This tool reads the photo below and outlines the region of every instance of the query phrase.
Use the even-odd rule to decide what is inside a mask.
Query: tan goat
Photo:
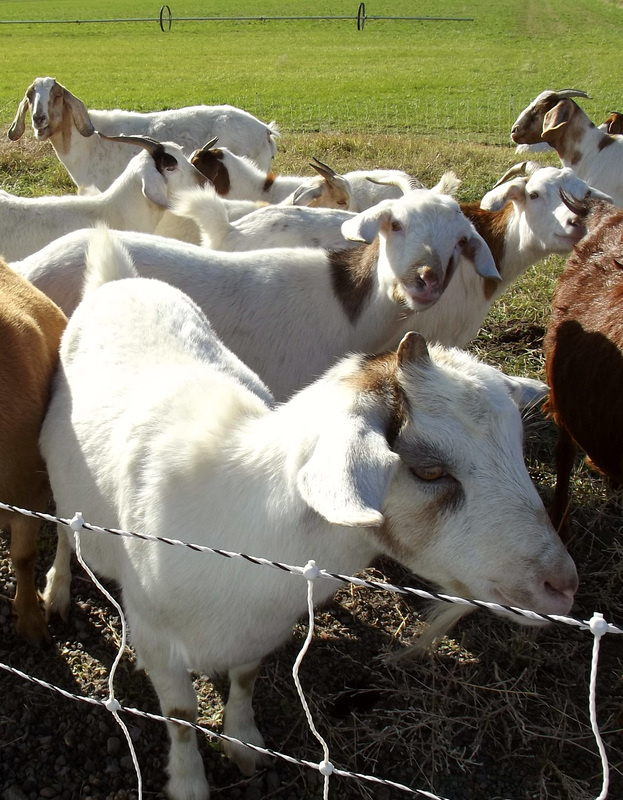
[[[38,448],[39,431],[49,398],[51,379],[57,363],[60,338],[66,324],[66,316],[51,300],[0,260],[0,501],[37,511],[44,511],[51,496],[46,470]],[[41,523],[36,519],[0,509],[0,528],[9,530],[11,537],[10,553],[16,577],[16,592],[14,606],[17,617],[16,627],[19,634],[33,643],[40,643],[48,637],[44,619],[39,606],[34,580],[34,567],[36,552],[36,537]]]

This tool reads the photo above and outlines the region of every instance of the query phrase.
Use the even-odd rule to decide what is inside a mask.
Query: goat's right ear
[[[162,208],[168,209],[169,205],[169,200],[167,192],[167,185],[166,180],[157,168],[151,154],[146,161],[146,167],[142,177],[142,193],[148,200]]]
[[[325,421],[308,460],[300,469],[297,476],[297,488],[307,504],[332,524],[355,527],[378,527],[383,521],[382,507],[389,485],[400,460],[399,456],[390,449],[382,428],[381,420],[373,420],[374,410],[369,408],[366,412],[345,414],[339,413],[330,414]]]
[[[341,229],[343,235],[347,240],[367,243],[371,243],[378,235],[383,226],[387,225],[391,219],[391,210],[393,201],[389,200],[385,200],[347,220],[342,224]]]
[[[23,135],[25,131],[25,118],[29,105],[28,93],[26,93],[20,103],[13,121],[8,131],[8,136],[10,140],[15,141],[19,140]]]
[[[500,210],[510,201],[522,203],[525,201],[525,189],[528,179],[525,177],[512,180],[495,187],[484,195],[480,203],[480,208],[485,210],[496,211]]]

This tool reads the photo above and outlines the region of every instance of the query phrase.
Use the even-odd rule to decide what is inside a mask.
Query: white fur
[[[9,132],[10,138],[16,139],[23,134],[25,115],[30,108],[35,137],[40,140],[49,140],[77,186],[92,184],[101,190],[106,189],[121,173],[138,149],[98,138],[92,135],[95,130],[108,135],[129,134],[148,135],[160,141],[171,140],[182,146],[187,156],[216,135],[235,152],[253,159],[263,170],[268,170],[276,151],[277,126],[273,123],[266,124],[244,110],[228,105],[207,106],[201,105],[146,113],[124,110],[87,110],[83,103],[52,77],[39,77],[28,87]]]
[[[163,152],[174,157],[177,165],[158,165],[150,153],[143,150],[133,157],[123,172],[108,189],[100,193],[29,198],[15,196],[4,192],[0,194],[0,250],[7,260],[19,259],[33,253],[64,234],[102,222],[113,228],[151,233],[155,231],[167,208],[170,200],[180,190],[202,184],[206,180],[189,162],[178,145],[171,143],[163,143]]]
[[[133,233],[119,233],[119,238],[129,250],[139,275],[157,277],[181,288],[200,305],[225,343],[264,379],[279,400],[285,399],[331,365],[335,359],[352,350],[378,351],[411,313],[438,300],[465,247],[475,256],[475,265],[484,275],[497,276],[490,252],[453,199],[430,190],[416,190],[396,200],[385,202],[344,222],[343,231],[347,238],[364,242],[379,242],[357,250],[359,263],[367,263],[370,290],[352,314],[347,301],[357,288],[337,290],[335,282],[336,269],[330,252],[312,248],[284,248],[235,253],[217,252],[172,240]],[[60,239],[25,260],[11,265],[59,304],[68,315],[72,313],[80,297],[89,231],[84,231]]]
[[[190,541],[303,566],[312,558],[321,568],[352,575],[384,552],[447,591],[552,613],[569,613],[577,583],[575,568],[552,527],[523,463],[521,418],[513,398],[517,384],[463,353],[434,348],[429,355],[421,338],[411,334],[370,383],[370,361],[358,355],[348,357],[284,405],[275,406],[260,381],[223,346],[198,308],[178,290],[159,281],[129,279],[107,284],[87,295],[71,320],[61,346],[61,365],[40,440],[59,514],[70,517],[77,508],[94,523]],[[295,621],[307,608],[305,581],[274,570],[161,545],[82,532],[83,556],[99,573],[119,583],[139,663],[148,670],[165,714],[194,720],[197,706],[188,671],[231,671],[233,704],[225,709],[225,729],[230,735],[261,743],[251,710],[251,686],[260,660],[287,638]],[[193,733],[172,723],[168,794],[174,800],[197,800],[210,796]],[[316,604],[327,600],[335,590],[333,582],[318,580],[313,590]],[[387,442],[398,397],[404,412],[395,441]],[[438,468],[442,474],[432,481],[417,476]],[[250,753],[241,766],[251,769],[255,757]],[[45,598],[54,603],[53,579]]]

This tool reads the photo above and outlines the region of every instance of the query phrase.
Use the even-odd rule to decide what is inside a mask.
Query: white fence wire
[[[609,789],[609,763],[597,720],[596,699],[600,643],[604,634],[623,634],[623,629],[605,620],[601,613],[595,612],[590,619],[584,620],[558,615],[545,615],[529,610],[476,600],[471,600],[416,588],[372,581],[320,569],[312,560],[305,565],[291,565],[246,554],[227,551],[169,538],[96,526],[85,521],[79,512],[70,520],[1,503],[0,508],[69,527],[74,531],[77,559],[99,589],[119,611],[122,627],[121,641],[108,678],[108,698],[104,700],[76,695],[6,664],[0,661],[0,668],[19,677],[76,701],[103,706],[110,712],[123,732],[129,748],[136,773],[138,800],[143,799],[142,776],[139,761],[129,731],[119,712],[164,722],[171,721],[187,726],[211,738],[235,742],[262,754],[316,770],[323,776],[323,799],[328,800],[331,775],[364,781],[389,787],[411,795],[436,800],[447,800],[425,790],[412,788],[386,778],[338,769],[331,761],[328,745],[317,729],[299,679],[299,668],[307,652],[314,633],[314,581],[322,579],[451,603],[507,612],[520,616],[574,627],[593,636],[593,643],[589,687],[589,716],[602,767],[602,788],[594,800],[607,800]],[[188,548],[198,553],[243,560],[259,567],[269,567],[300,576],[307,582],[308,633],[293,666],[292,672],[298,695],[311,731],[322,749],[322,759],[317,762],[294,758],[286,754],[233,739],[186,720],[162,716],[122,705],[115,699],[114,684],[115,673],[126,649],[127,625],[121,606],[103,586],[82,558],[79,533],[84,530],[106,535],[133,537],[147,541]]]

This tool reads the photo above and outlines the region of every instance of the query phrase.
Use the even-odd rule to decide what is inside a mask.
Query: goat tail
[[[105,283],[116,280],[139,277],[129,253],[122,243],[106,226],[100,225],[92,233],[87,247],[85,279],[83,286],[83,296]]]

